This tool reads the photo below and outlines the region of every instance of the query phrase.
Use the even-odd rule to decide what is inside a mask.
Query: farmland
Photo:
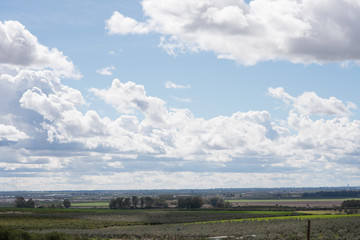
[[[3,193],[4,204],[0,206],[0,239],[72,239],[179,239],[205,239],[216,236],[228,236],[232,239],[306,239],[308,220],[311,220],[311,239],[360,239],[360,216],[358,208],[348,208],[341,206],[344,201],[350,199],[360,199],[346,195],[360,196],[360,191],[342,191],[343,197],[329,198],[323,195],[339,194],[335,191],[315,191],[307,198],[295,189],[266,192],[261,190],[257,191],[251,190],[244,193],[236,189],[229,193],[223,190],[195,191],[182,190],[178,192],[141,192],[102,192],[50,192],[42,193],[22,192],[27,201],[33,197],[36,203],[34,208],[14,208],[14,201],[19,194]],[[202,196],[203,206],[196,208],[186,206],[180,207],[180,199],[196,199],[192,196]],[[123,204],[117,209],[110,209],[109,203],[115,199],[121,199]],[[215,198],[222,201],[221,207],[211,204]],[[152,200],[152,205],[141,204],[141,200],[148,199]],[[65,208],[64,199],[72,201],[70,208]],[[2,238],[7,232],[16,232],[9,238]],[[167,201],[169,205],[156,205],[160,200]],[[129,203],[130,199],[139,199],[138,203]],[[33,237],[18,237],[28,234]],[[127,200],[129,205],[125,204]]]
[[[202,238],[221,235],[242,237],[257,235],[256,239],[293,239],[304,239],[306,230],[307,220],[311,219],[313,227],[313,236],[319,236],[312,239],[332,239],[319,237],[329,235],[336,236],[345,236],[349,239],[356,239],[348,237],[360,230],[360,215],[329,215],[327,211],[324,215],[319,215],[316,211],[311,214],[293,211],[252,211],[226,210],[205,210],[191,211],[156,209],[142,210],[144,209],[128,210],[90,209],[28,209],[2,208],[0,212],[0,228],[17,229],[43,234],[55,231],[78,236],[106,238],[123,238],[127,237],[136,238],[171,238],[175,236],[186,238]]]
[[[103,208],[107,208],[109,206],[109,202],[108,201],[106,202],[94,202],[89,201],[85,202],[80,202],[72,203],[72,206],[75,207],[80,207],[78,208],[84,207],[88,207]]]
[[[340,198],[342,199],[279,199],[275,200],[271,199],[262,200],[256,199],[238,199],[228,200],[234,207],[245,206],[279,206],[300,207],[312,207],[310,208],[318,207],[323,208],[340,207],[342,202],[346,200],[349,200],[350,198]],[[358,199],[356,198],[352,198],[350,199]]]

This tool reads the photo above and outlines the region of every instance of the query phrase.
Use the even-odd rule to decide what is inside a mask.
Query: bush
[[[360,200],[348,200],[344,201],[341,205],[343,208],[360,208]]]

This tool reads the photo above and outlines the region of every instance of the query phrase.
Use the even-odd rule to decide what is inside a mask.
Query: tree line
[[[32,198],[30,198],[27,200],[25,200],[25,198],[21,196],[17,196],[15,200],[15,207],[18,208],[35,208],[37,204],[36,203]],[[46,207],[51,208],[60,208],[65,207],[63,208],[68,208],[71,206],[71,202],[67,199],[64,199],[63,203],[61,204],[50,204]],[[45,207],[43,206],[39,206],[39,208]]]
[[[343,190],[345,191],[323,191],[317,192],[303,193],[302,196],[304,198],[356,198],[360,197],[360,191],[347,191]]]
[[[165,198],[161,196],[158,198],[154,198],[149,196],[143,197],[138,198],[136,195],[132,197],[117,197],[110,200],[109,207],[111,209],[124,209],[147,208],[168,208],[168,203]],[[204,199],[198,196],[182,196],[184,197],[171,198],[171,202],[176,204],[177,207],[181,209],[196,209],[201,208],[204,204],[208,204],[216,208],[227,208],[231,207],[230,203],[225,201],[221,198],[217,197],[213,197],[208,199]]]
[[[119,197],[111,199],[109,206],[110,209],[120,209],[141,208],[156,208],[154,207],[161,208],[166,207],[168,206],[164,199],[158,198],[153,198],[148,196],[139,198],[136,196],[132,196],[131,198],[129,197]]]

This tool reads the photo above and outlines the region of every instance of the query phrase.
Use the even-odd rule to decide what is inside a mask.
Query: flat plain
[[[357,198],[344,198],[340,199],[277,199],[279,200],[267,199],[262,200],[256,199],[240,199],[226,200],[231,203],[233,207],[250,206],[277,206],[300,207],[321,208],[325,208],[340,207],[343,201],[351,199],[355,199],[360,200]]]
[[[140,239],[172,239],[176,238],[189,239],[203,239],[216,236],[228,236],[232,238],[255,239],[304,239],[308,220],[312,221],[314,239],[331,239],[333,238],[321,238],[325,234],[339,237],[334,239],[356,239],[348,236],[359,232],[360,226],[360,214],[347,215],[326,211],[320,212],[314,211],[310,212],[262,210],[255,211],[233,210],[222,210],[218,209],[204,210],[152,209],[133,209],[121,210],[99,209],[29,209],[1,208],[0,213],[0,228],[15,229],[44,234],[52,232],[59,232],[77,236],[107,239],[125,238]]]

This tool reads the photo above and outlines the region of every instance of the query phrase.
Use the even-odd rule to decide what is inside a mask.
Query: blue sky
[[[245,187],[303,187],[360,185],[360,154],[359,87],[360,31],[357,26],[360,15],[360,1],[338,0],[311,1],[307,0],[266,0],[182,1],[170,0],[44,1],[5,0],[0,2],[0,190],[139,189]]]

